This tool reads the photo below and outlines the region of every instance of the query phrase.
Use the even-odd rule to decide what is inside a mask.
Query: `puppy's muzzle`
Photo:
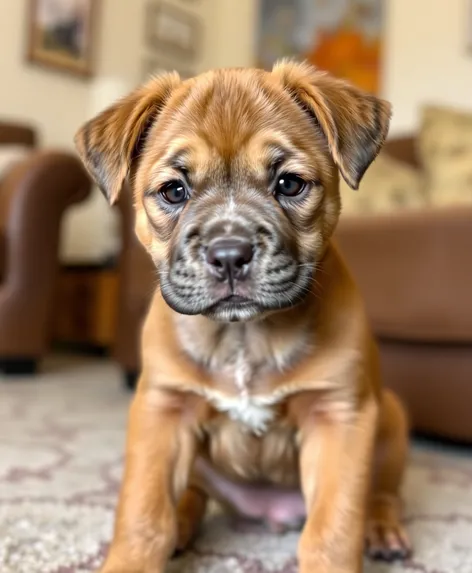
[[[228,284],[233,294],[236,281],[243,281],[248,277],[252,260],[253,260],[254,250],[250,241],[246,238],[234,236],[235,237],[217,237],[212,240],[207,249],[206,254],[206,263],[209,271],[217,280]]]

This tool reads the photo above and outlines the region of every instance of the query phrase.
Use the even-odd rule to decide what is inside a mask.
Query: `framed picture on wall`
[[[48,67],[55,70],[68,72],[80,76],[90,76],[93,72],[93,46],[99,0],[28,0],[28,21],[27,58],[30,62]]]
[[[146,23],[146,48],[179,57],[185,63],[193,61],[197,58],[200,52],[202,35],[201,23],[197,16],[169,3],[154,0],[149,2],[147,6]]]
[[[378,93],[381,88],[381,68],[384,12],[385,0],[259,0],[258,51],[258,65],[263,68],[270,68],[275,60],[284,57],[307,60],[315,66],[347,80],[372,93]]]

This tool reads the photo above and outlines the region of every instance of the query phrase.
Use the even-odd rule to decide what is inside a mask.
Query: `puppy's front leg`
[[[196,409],[194,399],[172,396],[156,390],[138,390],[131,406],[128,429],[124,480],[122,486],[115,525],[114,537],[102,573],[163,573],[167,561],[175,546],[177,531],[176,506],[179,498],[186,486],[196,447]]]
[[[301,474],[302,486],[307,506],[307,520],[300,539],[299,552],[300,573],[359,573],[362,569],[365,521],[366,500],[370,482],[370,473],[376,429],[378,405],[373,397],[366,397],[355,412],[338,414],[326,410],[318,415],[309,410],[301,430]]]

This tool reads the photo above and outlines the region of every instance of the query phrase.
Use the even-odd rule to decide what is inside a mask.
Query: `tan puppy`
[[[86,124],[76,136],[77,147],[89,171],[112,202],[116,200],[127,177],[135,195],[137,235],[155,262],[160,282],[144,326],[142,345],[143,371],[130,413],[124,478],[112,543],[103,573],[162,573],[173,551],[185,548],[194,536],[210,495],[245,516],[266,519],[276,530],[304,520],[298,554],[301,573],[353,573],[361,570],[365,537],[372,557],[406,557],[410,547],[400,524],[398,493],[407,451],[407,428],[404,413],[395,397],[381,388],[377,355],[356,287],[330,240],[339,216],[338,172],[355,189],[386,138],[390,115],[390,104],[305,65],[281,61],[271,72],[246,69],[216,70],[183,82],[174,73],[157,77]]]

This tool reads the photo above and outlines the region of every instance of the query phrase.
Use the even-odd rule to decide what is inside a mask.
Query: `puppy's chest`
[[[264,435],[279,417],[287,394],[280,382],[297,360],[309,350],[305,329],[290,334],[285,331],[275,331],[266,324],[254,323],[232,323],[223,325],[216,323],[202,323],[180,316],[177,323],[177,330],[182,347],[191,358],[206,370],[212,383],[205,385],[201,385],[197,391],[209,402],[216,412],[237,423],[241,431],[247,431],[258,436]]]
[[[279,374],[287,368],[300,350],[300,344],[294,343],[275,348],[266,332],[261,332],[256,325],[229,325],[225,328],[220,330],[212,341],[207,341],[206,346],[200,347],[191,346],[193,356],[204,364],[214,383],[201,389],[203,395],[216,411],[241,425],[241,429],[259,436],[264,435],[279,417],[284,396],[280,389],[273,386],[274,374]]]
[[[235,422],[239,422],[246,428],[256,435],[263,435],[278,416],[281,398],[267,387],[266,382],[271,366],[267,364],[260,364],[248,353],[241,350],[229,360],[217,365],[210,370],[215,380],[215,387],[205,389],[205,397],[218,412],[225,414]]]

